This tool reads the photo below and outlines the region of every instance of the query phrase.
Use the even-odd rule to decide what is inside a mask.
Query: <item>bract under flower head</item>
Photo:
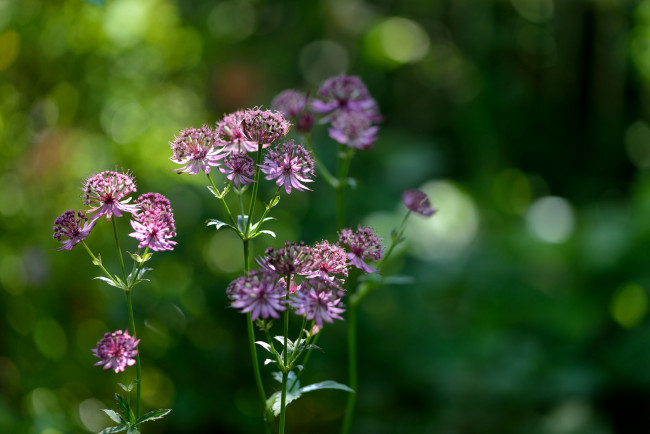
[[[404,204],[409,210],[426,217],[429,217],[434,214],[437,210],[432,208],[428,197],[425,193],[420,190],[405,190],[402,195],[402,199]]]
[[[376,102],[370,95],[365,85],[359,77],[353,76],[340,75],[331,78],[325,81],[318,91],[317,96],[321,98],[312,100],[311,106],[314,112],[323,114],[335,112],[337,114],[341,112],[363,112],[372,122],[377,122],[381,120]]]
[[[107,220],[114,216],[121,217],[123,212],[127,212],[132,213],[137,211],[137,206],[128,204],[132,198],[127,198],[128,195],[136,191],[136,185],[134,179],[129,172],[121,173],[114,171],[104,171],[87,179],[84,186],[84,204],[93,207],[87,211],[87,214],[96,213],[93,217],[94,221],[105,215]]]
[[[348,251],[347,257],[351,264],[367,273],[371,273],[376,271],[367,265],[364,261],[370,262],[380,260],[382,256],[382,245],[381,241],[374,233],[371,228],[359,226],[356,232],[352,232],[352,230],[347,228],[341,230],[339,236],[339,244]]]
[[[231,181],[238,189],[255,181],[252,177],[256,174],[255,161],[250,157],[244,153],[234,152],[226,159],[224,166],[219,168],[221,172],[227,175],[226,178]]]
[[[242,130],[241,123],[244,117],[244,111],[239,111],[225,115],[223,119],[217,122],[215,130],[215,137],[223,143],[223,150],[226,152],[241,152],[241,153],[257,151],[258,146],[256,142],[249,140],[244,134]]]
[[[58,250],[71,250],[77,244],[85,239],[89,234],[96,222],[96,219],[89,222],[83,211],[76,212],[73,210],[68,210],[55,219],[53,230],[53,238],[59,241],[63,244]]]
[[[96,348],[92,349],[93,354],[100,359],[94,366],[104,365],[103,369],[113,369],[116,374],[125,370],[126,366],[133,366],[136,362],[135,358],[139,352],[135,348],[140,341],[129,335],[127,330],[119,330],[112,333],[105,333],[103,338],[99,341]]]
[[[287,241],[284,247],[279,249],[275,249],[271,247],[267,248],[263,257],[256,259],[257,264],[263,269],[281,276],[285,276],[291,274],[309,274],[317,264],[317,259],[314,254],[314,249],[301,242],[298,244]]]
[[[192,127],[182,130],[170,144],[173,154],[170,160],[185,166],[175,171],[181,173],[187,173],[195,175],[202,171],[208,175],[211,167],[219,166],[221,159],[225,157],[222,146],[216,142],[213,131],[206,125],[198,129]]]
[[[323,327],[323,321],[332,323],[334,319],[342,319],[340,314],[344,312],[343,304],[340,297],[329,282],[316,278],[305,281],[301,286],[300,289],[294,292],[289,302],[297,315],[305,316],[306,320],[314,320],[319,327]]]
[[[285,137],[291,127],[291,123],[287,121],[281,113],[269,110],[263,110],[256,108],[245,111],[243,118],[241,122],[241,127],[244,135],[250,140],[258,144],[265,145],[269,145]]]
[[[228,296],[231,300],[231,307],[241,309],[242,313],[251,313],[251,318],[253,321],[259,318],[265,319],[270,317],[279,318],[278,312],[286,310],[285,304],[286,287],[280,282],[275,274],[267,271],[254,271],[249,272],[246,276],[241,276],[230,283],[226,291]]]
[[[163,195],[156,193],[147,193],[142,195],[137,199],[137,203],[140,207],[140,211],[134,214],[130,224],[136,232],[128,234],[140,241],[138,247],[143,248],[147,247],[154,251],[173,250],[173,245],[178,244],[170,239],[176,235],[175,224],[172,211],[169,200]]]
[[[301,145],[296,144],[291,140],[269,151],[266,155],[263,163],[259,168],[266,176],[266,180],[271,180],[276,179],[276,184],[284,187],[287,194],[291,193],[292,188],[299,190],[310,190],[302,183],[314,181],[310,177],[314,176],[314,160],[309,152]]]
[[[377,138],[378,126],[371,126],[371,120],[364,112],[342,112],[333,118],[329,130],[329,136],[338,142],[347,146],[360,149],[368,149],[372,147],[374,142]]]

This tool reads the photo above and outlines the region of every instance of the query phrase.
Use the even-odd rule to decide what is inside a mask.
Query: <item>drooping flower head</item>
[[[284,186],[286,193],[290,194],[292,189],[301,190],[311,190],[302,183],[314,181],[310,179],[314,174],[314,160],[309,152],[302,145],[296,144],[292,140],[281,144],[274,149],[268,151],[260,168],[263,173],[267,175],[265,179],[270,180],[276,179],[277,186]]]
[[[199,128],[188,128],[181,131],[170,144],[173,154],[170,160],[184,166],[174,171],[181,173],[187,173],[195,175],[202,171],[208,175],[212,167],[219,166],[221,160],[227,154],[223,152],[223,148],[216,142],[213,131],[206,125]]]
[[[376,102],[370,95],[365,85],[359,77],[353,76],[340,75],[331,78],[325,81],[316,94],[321,99],[316,99],[312,100],[311,106],[314,112],[323,114],[330,113],[336,115],[342,112],[360,112],[365,114],[371,121],[376,122],[381,120]]]
[[[241,121],[241,126],[243,133],[250,141],[267,146],[285,137],[291,127],[291,123],[287,121],[281,113],[274,111],[255,108],[246,110]]]
[[[84,204],[93,207],[86,212],[87,214],[96,213],[93,217],[95,221],[104,215],[108,221],[112,216],[121,217],[123,212],[127,212],[132,213],[137,211],[137,206],[129,204],[131,198],[127,196],[136,191],[136,185],[134,179],[129,172],[121,173],[114,171],[104,171],[93,176],[87,179],[84,186]]]
[[[163,195],[156,193],[147,193],[140,196],[137,200],[140,210],[134,214],[131,221],[131,225],[135,232],[128,234],[140,242],[138,247],[143,248],[147,247],[154,251],[173,250],[173,245],[178,244],[170,239],[176,235],[175,224],[172,211],[169,200]]]
[[[309,274],[317,264],[317,258],[314,254],[313,248],[302,243],[297,243],[286,241],[284,247],[277,249],[271,247],[267,248],[263,257],[256,259],[257,264],[263,269],[281,276],[285,276],[291,274]]]
[[[348,251],[347,257],[351,264],[367,273],[371,273],[376,271],[367,265],[365,261],[373,262],[381,259],[382,255],[382,244],[380,239],[374,234],[372,229],[368,227],[363,227],[359,226],[356,232],[352,232],[352,230],[347,228],[341,230],[339,236],[339,244]]]
[[[255,161],[246,154],[238,152],[232,152],[226,160],[224,166],[219,168],[220,171],[225,174],[227,179],[233,182],[236,187],[240,188],[255,181],[253,178],[256,172]]]
[[[278,312],[284,311],[286,308],[284,302],[286,291],[285,285],[280,282],[275,274],[264,270],[260,271],[252,270],[245,276],[241,276],[230,283],[226,292],[231,301],[231,307],[241,310],[242,313],[251,313],[251,318],[253,321],[259,318],[265,319],[270,317],[279,318]]]
[[[93,354],[100,359],[94,366],[104,365],[103,369],[113,369],[116,374],[125,370],[126,366],[133,366],[136,362],[135,358],[139,352],[135,348],[140,341],[130,336],[127,330],[119,330],[112,333],[105,333],[103,338],[99,341],[96,348],[92,349]]]
[[[425,217],[429,217],[438,211],[432,208],[428,197],[423,191],[419,190],[405,190],[402,195],[402,199],[405,206],[411,211],[421,215]]]
[[[314,320],[317,326],[322,327],[324,322],[332,323],[334,319],[341,319],[343,318],[339,315],[345,311],[341,298],[328,282],[317,278],[313,278],[303,282],[299,290],[295,291],[292,295],[289,302],[297,315],[305,316],[307,320]]]
[[[308,102],[309,98],[307,94],[293,89],[287,89],[278,94],[273,100],[271,105],[273,109],[282,112],[286,117],[294,120],[296,125],[297,130],[301,133],[305,133],[310,131],[314,122],[314,115],[309,111]]]
[[[341,285],[344,281],[340,276],[348,277],[348,269],[346,252],[339,246],[330,244],[326,239],[316,245],[313,250],[315,259],[314,269],[309,273],[305,277],[314,278],[320,278],[321,280],[329,282],[341,289]]]
[[[233,113],[225,115],[223,119],[217,122],[215,130],[215,137],[224,144],[223,148],[224,152],[252,152],[257,151],[257,143],[248,139],[244,134],[241,127],[241,123],[244,117],[244,111],[239,110]]]
[[[372,147],[374,142],[377,138],[378,126],[371,126],[371,119],[365,113],[361,112],[352,111],[340,113],[332,119],[331,126],[328,131],[330,137],[340,143],[355,148],[362,149],[368,149]]]
[[[71,250],[77,244],[85,239],[89,234],[96,222],[96,219],[89,222],[83,211],[76,212],[73,210],[68,210],[55,219],[53,230],[53,238],[59,241],[63,244],[58,250]]]

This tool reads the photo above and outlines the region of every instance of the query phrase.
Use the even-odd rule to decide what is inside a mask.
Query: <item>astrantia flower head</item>
[[[96,348],[92,349],[93,354],[101,360],[94,364],[97,366],[104,365],[103,369],[112,369],[117,373],[124,371],[127,366],[133,366],[136,362],[135,358],[139,352],[135,348],[140,341],[129,335],[127,331],[118,330],[112,333],[105,333],[103,338],[99,341]]]
[[[63,244],[58,250],[71,250],[77,244],[85,239],[89,234],[96,222],[96,219],[89,222],[83,211],[78,211],[76,214],[74,210],[68,210],[55,219],[53,230],[53,238],[59,241]]]
[[[279,318],[278,312],[285,310],[284,301],[286,293],[285,285],[278,281],[277,276],[273,273],[265,271],[254,271],[249,272],[246,276],[240,277],[231,282],[227,289],[227,294],[231,301],[231,307],[241,309],[242,313],[251,313],[251,318],[253,321],[258,318],[266,319],[270,317]]]
[[[437,210],[432,208],[428,197],[425,193],[420,190],[405,190],[402,195],[402,199],[405,206],[411,211],[426,217],[429,217],[434,214]]]
[[[226,178],[231,181],[238,188],[239,188],[254,182],[253,176],[256,174],[255,161],[250,157],[244,153],[236,152],[232,152],[226,160],[224,166],[219,168],[222,173],[227,174]]]
[[[352,232],[352,230],[347,228],[341,230],[339,236],[339,244],[348,251],[347,257],[351,264],[367,273],[371,273],[377,271],[366,265],[365,260],[370,262],[380,260],[382,256],[382,245],[381,241],[373,232],[371,228],[359,226],[356,232]]]
[[[377,138],[378,126],[371,126],[371,120],[364,112],[343,112],[334,117],[331,122],[331,126],[328,131],[330,137],[340,143],[354,148],[363,149],[368,149],[372,147],[374,142]]]
[[[316,244],[313,250],[315,259],[314,264],[314,269],[309,273],[305,277],[317,277],[324,281],[330,282],[340,288],[343,281],[339,276],[348,276],[347,258],[346,253],[340,246],[331,244],[325,240]]]
[[[255,108],[245,111],[243,118],[241,122],[241,127],[244,135],[250,140],[258,144],[269,145],[285,137],[291,127],[291,123],[287,121],[281,113],[269,110],[263,110]]]
[[[372,121],[376,122],[381,120],[376,102],[370,95],[365,85],[359,77],[353,76],[340,75],[331,78],[325,81],[316,94],[321,99],[314,99],[311,104],[312,109],[317,113],[346,112],[352,111],[365,113]]]
[[[132,213],[137,211],[137,206],[129,204],[131,198],[126,197],[136,191],[136,185],[133,177],[128,173],[121,173],[113,171],[104,171],[87,179],[84,186],[84,204],[93,207],[87,211],[87,214],[96,213],[93,217],[95,221],[104,215],[109,220],[112,216],[121,217],[123,212],[127,212]]]
[[[286,117],[294,120],[296,125],[297,130],[301,133],[305,133],[310,131],[314,122],[314,115],[308,111],[308,95],[297,90],[292,89],[288,89],[278,94],[273,100],[271,104],[272,108],[283,113]]]
[[[289,302],[297,315],[305,316],[306,320],[314,320],[319,327],[322,327],[324,322],[332,323],[334,319],[341,319],[343,318],[339,315],[345,311],[341,299],[328,282],[317,278],[306,280],[301,286],[300,289],[293,294]]]
[[[147,247],[154,251],[173,250],[173,245],[178,244],[170,239],[176,235],[175,224],[172,211],[169,200],[164,196],[157,193],[147,193],[142,195],[137,199],[137,203],[140,207],[140,211],[134,214],[131,222],[131,227],[136,231],[128,235],[140,241],[138,247],[143,248]]]
[[[215,137],[224,144],[223,150],[226,152],[252,152],[257,151],[257,143],[248,139],[244,134],[241,127],[241,123],[244,117],[244,111],[239,110],[233,113],[225,115],[223,119],[216,124],[215,133]]]
[[[309,274],[317,264],[317,259],[312,248],[301,242],[299,244],[287,241],[284,247],[279,249],[275,249],[271,247],[267,248],[263,257],[256,259],[256,261],[261,268],[274,273],[280,276],[285,276],[291,274]]]
[[[173,154],[170,160],[185,166],[175,171],[181,173],[187,173],[195,175],[202,171],[207,174],[210,172],[211,167],[218,166],[221,159],[225,157],[222,146],[216,142],[213,131],[206,125],[198,129],[194,128],[188,128],[181,131],[170,144]]]
[[[260,166],[260,170],[267,175],[266,180],[271,180],[276,179],[276,184],[284,187],[287,194],[291,193],[292,188],[299,190],[310,190],[301,183],[314,181],[310,179],[314,174],[314,160],[311,155],[302,145],[296,144],[291,140],[269,151],[265,156],[264,163]]]

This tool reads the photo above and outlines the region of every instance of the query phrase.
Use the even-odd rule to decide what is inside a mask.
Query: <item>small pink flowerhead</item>
[[[239,110],[239,111],[225,115],[223,119],[217,122],[215,130],[215,137],[224,144],[223,148],[224,152],[241,152],[239,153],[256,152],[258,147],[256,142],[252,141],[245,136],[242,129],[242,121],[244,117],[244,111]]]
[[[137,210],[137,206],[129,204],[131,198],[127,196],[136,191],[136,186],[134,178],[129,172],[121,173],[114,171],[104,171],[88,178],[85,182],[83,189],[84,193],[84,204],[92,207],[87,212],[87,214],[97,213],[93,216],[93,220],[96,220],[103,216],[108,220],[114,216],[121,217],[123,212],[133,213]]]
[[[180,131],[173,141],[169,143],[174,155],[170,156],[171,161],[184,166],[175,171],[179,173],[187,173],[195,175],[202,171],[207,174],[209,174],[211,167],[219,166],[221,159],[225,157],[221,144],[216,141],[213,131],[206,125],[198,129],[192,127]]]
[[[301,190],[310,190],[302,183],[313,182],[311,178],[314,174],[314,160],[310,153],[302,145],[296,144],[292,140],[281,144],[274,149],[268,151],[260,168],[265,175],[267,180],[271,180],[275,179],[278,186],[284,186],[286,193],[290,194],[292,189]]]
[[[136,238],[139,242],[138,248],[149,248],[154,251],[173,250],[173,246],[178,244],[170,239],[176,236],[175,225],[172,209],[169,200],[163,195],[156,193],[147,193],[140,196],[137,201],[140,210],[134,214],[131,221],[131,225],[135,232],[129,234],[129,236]]]
[[[269,145],[285,137],[291,127],[291,123],[285,119],[281,113],[269,110],[263,110],[255,108],[245,111],[241,124],[242,132],[249,140],[262,145]]]
[[[428,197],[425,193],[420,190],[405,190],[402,195],[402,199],[405,206],[411,211],[421,215],[425,217],[429,217],[433,215],[437,210],[432,208]]]
[[[365,261],[371,262],[380,260],[382,256],[382,250],[383,248],[381,240],[376,236],[371,228],[359,226],[355,233],[350,229],[346,228],[342,229],[339,234],[339,245],[347,251],[347,257],[351,264],[367,273],[372,273],[376,271],[367,265]]]
[[[327,281],[316,278],[312,278],[303,282],[299,290],[295,291],[292,295],[289,302],[297,315],[304,316],[308,320],[314,320],[316,325],[322,328],[324,322],[333,323],[333,319],[342,319],[340,314],[344,312],[343,304],[337,290]]]
[[[226,174],[226,179],[231,180],[237,189],[254,182],[253,178],[256,172],[255,161],[246,154],[235,151],[231,153],[225,161],[225,165],[219,168],[222,173]]]
[[[310,112],[308,103],[309,99],[308,95],[297,90],[291,89],[287,89],[278,94],[273,100],[271,105],[273,109],[283,113],[288,118],[292,119],[296,125],[298,132],[302,133],[306,133],[310,131],[314,123],[314,115]]]
[[[92,349],[94,356],[100,359],[95,365],[104,365],[103,369],[113,369],[116,374],[125,370],[126,366],[133,366],[136,362],[135,358],[139,352],[135,348],[140,341],[130,336],[127,330],[119,330],[112,333],[105,333],[103,338],[99,341],[96,348]]]
[[[59,241],[63,244],[58,250],[70,250],[76,245],[87,237],[97,221],[93,220],[89,222],[83,211],[78,211],[76,214],[74,210],[69,210],[64,213],[55,219],[53,230],[53,238]]]
[[[230,283],[226,292],[231,301],[231,307],[241,310],[242,313],[251,313],[251,318],[253,321],[259,318],[265,319],[270,317],[275,318],[280,318],[278,313],[286,309],[285,305],[286,287],[280,282],[275,274],[267,271],[254,271],[249,272],[246,276],[241,276]]]

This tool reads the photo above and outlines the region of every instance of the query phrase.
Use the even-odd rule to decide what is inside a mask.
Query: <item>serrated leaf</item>
[[[317,390],[326,389],[336,389],[345,391],[355,393],[354,390],[347,386],[337,382],[330,380],[325,381],[321,382],[302,387],[298,390],[302,393],[306,393]]]
[[[135,421],[135,425],[139,425],[139,424],[159,419],[161,419],[172,411],[171,409],[160,409],[152,411],[145,414],[139,418]]]
[[[209,219],[205,226],[209,226],[214,225],[216,228],[216,230],[220,230],[224,226],[232,228],[234,230],[236,230],[236,228],[232,226],[232,225],[222,221],[215,219]]]
[[[108,409],[102,409],[103,412],[115,422],[121,425],[126,425],[126,421],[116,412],[114,410]]]
[[[293,371],[289,371],[287,378],[288,384],[293,384],[293,383],[296,379],[296,375]],[[276,371],[272,373],[272,377],[277,381],[281,383],[282,381],[282,372]]]
[[[133,413],[127,401],[119,394],[115,394],[115,398],[119,408],[120,412],[124,418],[129,424],[133,424],[135,418]]]
[[[270,344],[266,342],[262,341],[256,341],[255,343],[259,345],[266,350],[271,353],[273,352]]]
[[[122,288],[118,283],[113,280],[103,276],[98,276],[93,279],[103,280],[101,281],[103,281],[111,286],[116,287],[122,289]]]
[[[281,391],[276,392],[267,399],[267,409],[269,409],[273,412],[274,416],[278,416],[280,414],[281,406]],[[302,394],[298,391],[292,392],[287,391],[285,401],[285,407],[295,400],[299,398]]]
[[[106,428],[98,433],[99,434],[108,434],[121,432],[126,430],[129,428],[126,426],[120,426],[116,427],[112,427]]]

